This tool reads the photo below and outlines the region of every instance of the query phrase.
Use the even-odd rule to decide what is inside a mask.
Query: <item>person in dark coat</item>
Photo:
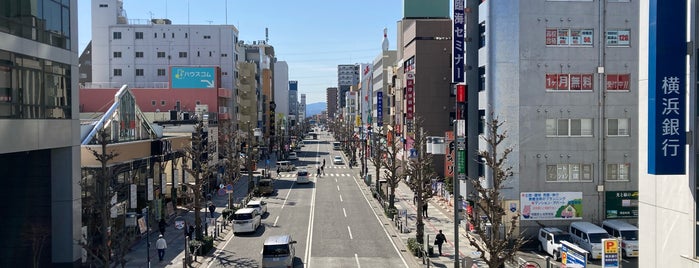
[[[424,201],[423,202],[422,209],[423,217],[428,218],[428,211],[427,213],[428,208],[428,204],[426,200]]]
[[[159,220],[159,230],[162,236],[163,235],[164,235],[167,224],[164,218],[161,218],[160,222]]]
[[[210,218],[214,218],[214,213],[216,208],[214,204],[212,203],[214,202],[210,203],[209,207],[208,207],[210,214]]]
[[[187,234],[189,238],[189,240],[193,240],[192,239],[195,229],[193,225],[189,225],[189,227],[188,234]]]
[[[439,254],[441,257],[442,253],[442,244],[447,241],[445,236],[442,232],[442,230],[439,230],[439,233],[436,235],[435,239],[435,243],[438,247]]]

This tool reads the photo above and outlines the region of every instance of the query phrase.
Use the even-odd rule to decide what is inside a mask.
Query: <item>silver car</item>
[[[295,247],[296,241],[292,240],[291,235],[280,235],[276,236],[271,236],[265,240],[262,252],[262,267],[293,267],[293,264],[295,256]]]

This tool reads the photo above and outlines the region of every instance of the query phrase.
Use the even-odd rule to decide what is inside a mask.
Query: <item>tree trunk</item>
[[[389,203],[389,208],[395,208],[395,186],[391,186],[390,188]]]

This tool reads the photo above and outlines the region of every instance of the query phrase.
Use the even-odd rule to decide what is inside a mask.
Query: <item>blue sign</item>
[[[574,267],[581,268],[586,267],[587,261],[587,254],[588,252],[567,241],[561,241],[561,262],[564,267]]]
[[[210,88],[216,88],[216,69],[213,67],[171,67],[171,88],[176,89],[187,89]]]
[[[454,0],[453,21],[453,68],[452,66],[453,73],[452,82],[456,83],[460,82],[464,82],[464,22],[465,18],[464,5],[464,0]]]
[[[378,91],[377,94],[377,126],[381,127],[382,125],[383,127],[383,96],[382,91]]]
[[[650,2],[648,87],[648,173],[659,175],[674,175],[685,174],[686,116],[687,110],[685,106],[686,96],[686,70],[685,66],[686,52],[686,19],[687,3],[683,1],[651,0]]]

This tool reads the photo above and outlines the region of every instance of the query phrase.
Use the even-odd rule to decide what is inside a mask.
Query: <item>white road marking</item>
[[[347,226],[348,232],[349,232],[349,236],[352,241],[353,238],[352,233],[350,227],[351,226]]]
[[[343,212],[345,219],[347,216],[347,214],[345,208],[343,208]]]
[[[307,249],[304,255],[305,268],[311,268],[311,263],[312,239],[312,233],[314,221],[315,200],[316,198],[316,187],[313,187],[311,200],[310,205],[310,209],[309,222],[307,232],[307,237],[306,241]],[[316,150],[319,151],[320,144],[318,144]]]
[[[404,267],[408,268],[409,266],[399,250],[391,237],[385,227],[383,229],[383,230],[389,240],[393,246],[393,247],[397,254],[400,258],[404,265]],[[375,210],[371,209],[373,210],[371,210],[377,220],[379,225],[383,226],[383,224]],[[358,179],[354,180],[358,187],[361,192],[364,192],[360,184]],[[364,197],[370,208],[371,204],[366,194],[363,194]]]
[[[283,209],[288,199],[289,195],[295,184],[296,183],[292,183],[292,184],[289,190],[286,195],[283,203],[281,207],[281,209]]]
[[[279,216],[276,216],[274,223],[273,222],[273,227],[276,227],[277,226],[277,222],[279,218]]]
[[[337,189],[339,193],[340,190],[339,185],[337,185]]]
[[[338,182],[337,178],[335,178],[335,182]]]
[[[358,256],[355,252],[354,256],[355,254],[355,258],[357,265],[357,267],[361,267],[359,261]]]
[[[343,199],[341,195],[339,195],[340,202],[343,202]]]

